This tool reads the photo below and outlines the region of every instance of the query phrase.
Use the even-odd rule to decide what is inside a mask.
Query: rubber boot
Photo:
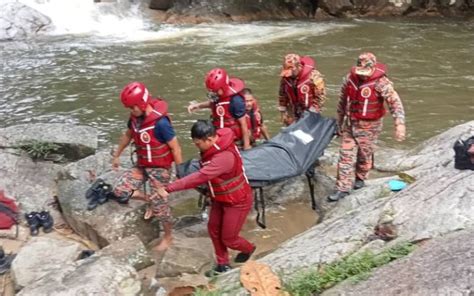
[[[35,236],[38,234],[40,226],[41,226],[40,222],[38,218],[38,213],[36,212],[30,212],[32,213],[27,213],[25,214],[25,218],[27,222],[30,229],[31,236]]]
[[[355,189],[353,190],[357,190],[362,188],[365,187],[365,183],[364,180],[363,180],[356,178],[353,188]]]
[[[254,244],[253,250],[249,253],[244,253],[242,252],[238,253],[234,260],[234,262],[239,263],[243,263],[247,261],[255,251],[256,250],[256,246]]]
[[[48,211],[44,211],[37,213],[37,216],[41,226],[43,227],[43,231],[46,233],[48,233],[52,231],[53,230],[54,222],[53,218],[51,216]]]
[[[210,270],[205,272],[205,276],[208,277],[212,277],[217,276],[231,270],[232,268],[230,265],[226,264],[218,264]]]

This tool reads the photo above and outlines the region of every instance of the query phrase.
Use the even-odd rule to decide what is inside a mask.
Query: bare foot
[[[163,237],[163,238],[157,246],[152,249],[157,252],[162,252],[168,249],[171,244],[173,240],[173,238],[171,237]]]

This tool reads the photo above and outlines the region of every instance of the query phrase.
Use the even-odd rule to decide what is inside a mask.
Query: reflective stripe
[[[228,190],[220,192],[212,192],[213,194],[213,196],[222,195],[228,194],[233,192],[242,188],[245,183],[245,182],[244,178],[239,184],[235,186]]]
[[[362,115],[365,116],[366,116],[368,103],[368,99],[366,98],[364,101],[364,103]]]
[[[209,180],[208,182],[208,186],[210,190],[210,193],[212,197],[215,197],[214,190],[211,182]]]
[[[146,146],[147,154],[147,158],[148,162],[152,162],[151,151],[151,147],[148,143]]]
[[[150,146],[149,144],[146,146],[138,145],[135,144],[135,145],[137,149],[138,150],[142,150],[146,149],[148,150],[147,146]],[[165,147],[168,144],[161,144],[161,145],[155,148],[150,148],[150,150],[159,150]]]
[[[145,131],[150,130],[156,128],[153,126],[152,126],[145,128],[137,131],[140,133],[141,133]]]
[[[162,115],[163,117],[163,114],[155,110],[152,110],[152,112],[153,112],[161,117]]]
[[[171,153],[171,151],[168,151],[164,153],[163,154],[151,156],[152,159],[161,158],[165,157]],[[145,156],[137,154],[137,157],[140,158],[147,158],[148,160],[150,159],[150,155]]]
[[[213,184],[214,187],[221,187],[226,185],[232,182],[237,180],[243,176],[243,174],[240,174],[236,176],[230,179],[229,179],[217,184]]]

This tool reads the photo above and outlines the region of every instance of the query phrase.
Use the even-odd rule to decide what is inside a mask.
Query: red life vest
[[[226,127],[231,129],[234,133],[234,141],[238,141],[242,139],[242,133],[241,128],[239,123],[232,115],[230,111],[230,103],[233,96],[238,95],[244,97],[239,93],[246,87],[243,81],[236,78],[232,78],[231,81],[233,87],[228,89],[224,94],[217,102],[211,104],[212,115],[211,116],[213,125],[218,129]]]
[[[254,141],[260,138],[262,134],[261,132],[262,122],[262,118],[258,104],[255,103],[250,111],[247,112],[246,117],[247,125],[250,131],[251,131],[252,137]]]
[[[346,89],[347,101],[352,119],[373,120],[377,120],[383,117],[386,111],[384,105],[384,99],[376,92],[375,87],[378,79],[386,75],[386,66],[383,64],[377,63],[373,74],[366,80],[361,80],[357,74],[355,74],[355,67],[352,68],[348,80],[347,88]]]
[[[251,189],[244,170],[241,156],[238,149],[233,140],[233,132],[228,128],[225,128],[217,130],[218,139],[214,146],[201,154],[201,165],[204,166],[208,165],[214,156],[221,152],[228,151],[232,153],[235,159],[233,168],[230,172],[219,176],[209,181],[208,184],[211,197],[216,201],[234,204],[244,201],[249,196],[251,196]]]
[[[302,68],[295,82],[292,78],[283,78],[284,90],[293,106],[294,110],[294,114],[296,118],[300,118],[305,110],[308,110],[311,106],[313,100],[316,95],[313,81],[311,79],[311,74],[315,67],[315,63],[313,59],[308,56],[303,56],[301,59]]]
[[[168,117],[167,114],[168,105],[163,99],[153,99],[149,104],[153,107],[153,111],[148,114],[140,124],[135,116],[130,116],[131,124],[132,137],[135,144],[138,159],[137,162],[138,166],[143,167],[149,167],[170,168],[174,159],[170,149],[167,143],[162,143],[154,136],[155,123],[163,117]]]

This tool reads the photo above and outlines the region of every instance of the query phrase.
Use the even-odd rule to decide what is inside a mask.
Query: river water
[[[49,15],[57,28],[49,34],[32,40],[0,43],[2,69],[0,73],[0,127],[22,123],[55,122],[92,125],[100,130],[100,145],[105,148],[116,142],[119,135],[125,128],[128,114],[119,101],[120,90],[126,83],[136,80],[146,83],[152,94],[162,96],[169,101],[174,125],[184,149],[185,158],[196,156],[196,151],[189,138],[189,128],[197,118],[207,118],[209,113],[204,111],[191,115],[187,114],[186,107],[190,101],[205,99],[204,74],[215,66],[225,67],[231,75],[243,78],[259,99],[265,120],[272,134],[276,134],[281,128],[277,109],[278,75],[283,57],[286,53],[293,52],[314,57],[327,82],[329,100],[323,114],[334,117],[340,82],[361,51],[373,51],[381,61],[388,64],[389,74],[402,98],[406,109],[408,134],[407,142],[398,143],[393,140],[391,116],[386,117],[386,128],[380,139],[385,145],[400,148],[408,148],[450,127],[474,119],[474,69],[473,65],[474,39],[474,23],[443,19],[421,20],[408,19],[374,20],[350,20],[327,22],[259,22],[247,24],[181,25],[152,25],[136,10],[105,6],[96,7],[91,1],[71,0],[47,0],[39,3],[35,0],[21,0]],[[317,219],[307,203],[288,205],[279,211],[268,213],[266,230],[257,229],[250,217],[243,234],[259,246],[257,256],[266,253],[283,241],[312,226]]]
[[[474,66],[472,61],[474,49],[474,23],[442,19],[431,20],[395,19],[386,21],[360,20],[325,22],[260,22],[248,24],[222,24],[189,26],[153,25],[135,30],[130,22],[126,23],[127,30],[114,32],[109,26],[105,32],[100,30],[77,33],[77,28],[69,33],[63,30],[58,33],[23,42],[0,42],[2,69],[0,76],[0,126],[7,126],[21,123],[48,122],[60,122],[91,125],[99,128],[101,147],[116,142],[118,136],[125,127],[127,112],[120,103],[118,96],[122,87],[130,81],[137,80],[146,83],[153,95],[161,95],[169,101],[173,122],[187,158],[196,154],[189,138],[189,129],[195,119],[209,117],[206,111],[191,115],[187,114],[186,107],[190,101],[205,99],[204,74],[215,66],[225,67],[231,75],[243,78],[259,99],[266,123],[274,135],[281,129],[276,108],[279,76],[282,58],[288,51],[314,57],[327,82],[329,100],[323,113],[327,116],[334,116],[341,80],[360,52],[368,50],[375,53],[380,61],[388,65],[388,72],[403,100],[407,115],[408,140],[400,144],[393,141],[390,115],[385,118],[386,128],[380,139],[385,145],[404,148],[412,146],[450,127],[474,118]]]

